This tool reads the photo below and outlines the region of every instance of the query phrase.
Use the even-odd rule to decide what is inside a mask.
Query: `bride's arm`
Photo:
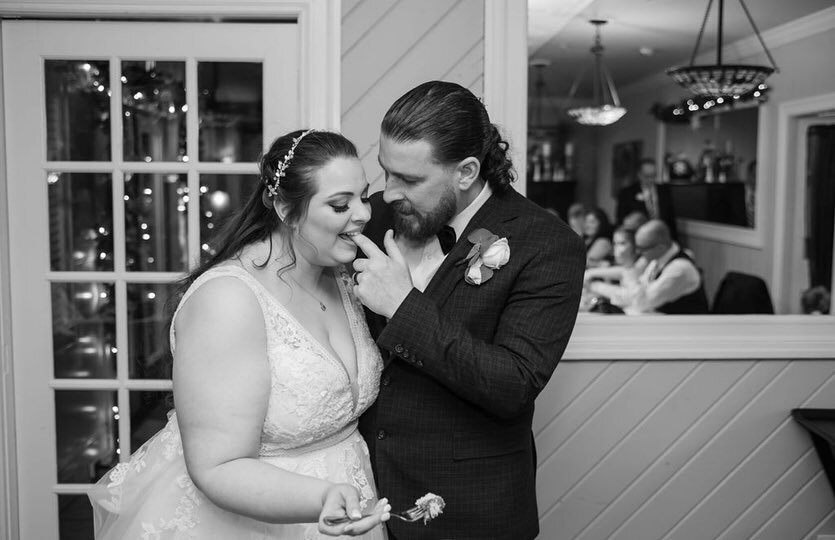
[[[213,502],[224,509],[263,521],[279,523],[317,522],[325,507],[329,515],[359,514],[359,504],[356,490],[348,484],[337,484],[287,471],[258,460],[261,431],[267,409],[271,383],[271,376],[266,353],[266,333],[263,314],[256,298],[246,285],[238,279],[221,277],[203,284],[184,304],[175,321],[176,339],[173,376],[175,402],[188,472],[196,486]],[[376,517],[354,523],[348,530],[369,529],[379,523],[382,512],[378,510]],[[342,524],[332,533],[346,532]]]

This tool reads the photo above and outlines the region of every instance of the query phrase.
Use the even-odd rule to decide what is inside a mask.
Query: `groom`
[[[387,112],[381,126],[379,161],[385,173],[385,191],[372,196],[372,221],[355,241],[367,257],[354,261],[356,294],[367,308],[369,327],[383,353],[384,367],[378,400],[361,418],[360,428],[370,448],[379,493],[389,498],[394,511],[410,507],[428,491],[444,497],[447,506],[441,515],[427,524],[388,521],[391,539],[532,540],[538,532],[535,480],[536,463],[531,426],[535,399],[548,381],[567,345],[577,313],[585,261],[583,242],[567,225],[514,191],[507,145],[491,122],[481,101],[465,88],[453,83],[435,81],[422,84],[398,99]]]

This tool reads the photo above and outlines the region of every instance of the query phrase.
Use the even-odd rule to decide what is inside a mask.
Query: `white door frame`
[[[0,7],[0,18],[32,17],[66,19],[101,17],[111,19],[164,17],[190,20],[229,16],[272,19],[297,19],[301,37],[300,108],[303,124],[334,130],[340,130],[341,0],[259,0],[246,0],[222,5],[194,0],[180,1],[175,7],[164,0],[151,0],[143,2],[122,2],[112,5],[106,0],[61,5],[36,1],[3,3]],[[9,242],[7,216],[0,219],[0,486],[0,537],[14,539],[19,538],[18,483],[14,397],[12,364]],[[0,136],[0,208],[8,208],[5,140]],[[0,134],[5,132],[5,118],[0,79]]]
[[[792,221],[794,237],[788,259],[790,268],[784,281],[790,299],[800,299],[804,290],[809,286],[808,280],[809,274],[809,260],[806,256],[805,249],[805,243],[797,237],[805,238],[807,214],[807,192],[808,186],[806,181],[808,153],[808,129],[814,125],[835,125],[835,118],[823,118],[815,116],[805,116],[797,119],[797,137],[795,141],[796,155],[794,162],[794,188],[788,191],[794,200],[789,201],[791,211],[789,217]],[[830,291],[835,290],[835,273],[829,285]],[[792,308],[799,311],[801,303],[797,300]],[[835,309],[830,304],[830,313],[835,313]],[[833,261],[835,261],[835,249],[833,249]]]
[[[778,313],[786,311],[789,302],[799,300],[785,298],[790,288],[788,281],[792,274],[789,268],[792,250],[791,243],[794,236],[794,204],[798,193],[795,180],[798,169],[798,157],[795,152],[799,135],[798,125],[803,117],[827,110],[835,109],[835,93],[831,93],[782,103],[778,106],[776,188],[774,224],[774,247],[772,291],[775,302],[775,308]]]
[[[0,487],[0,538],[18,538],[17,471],[16,443],[13,375],[12,367],[10,272],[10,256],[8,221],[7,217],[0,219]],[[0,208],[8,208],[7,187],[5,168],[6,153],[5,138],[5,121],[2,60],[2,47],[0,47]],[[0,27],[0,43],[2,43],[2,27]]]

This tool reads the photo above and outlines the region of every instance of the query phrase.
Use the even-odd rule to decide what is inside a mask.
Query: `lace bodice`
[[[356,385],[352,385],[344,364],[317,341],[263,285],[243,268],[230,264],[212,268],[195,280],[180,302],[180,307],[204,283],[214,278],[231,275],[245,282],[256,297],[263,311],[267,336],[267,353],[271,374],[271,389],[268,408],[262,430],[260,456],[288,456],[333,444],[353,433],[357,419],[377,397],[382,363],[378,349],[367,330],[362,308],[351,292],[352,282],[343,268],[333,270],[356,347],[357,369]],[[176,347],[173,323],[170,336],[172,352]]]

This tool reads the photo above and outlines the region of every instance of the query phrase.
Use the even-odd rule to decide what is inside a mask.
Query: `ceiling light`
[[[728,97],[735,97],[748,93],[764,82],[773,72],[778,71],[775,63],[760,34],[743,0],[739,1],[772,66],[737,64],[722,64],[723,34],[723,22],[724,0],[719,0],[718,7],[717,56],[716,64],[706,65],[694,65],[695,60],[713,2],[709,0],[706,12],[700,28],[697,40],[688,66],[671,68],[666,71],[678,84],[697,96]]]
[[[614,84],[603,62],[602,55],[604,48],[601,43],[600,27],[608,21],[596,19],[589,21],[595,28],[595,35],[594,44],[590,50],[594,56],[593,89],[593,101],[591,105],[570,108],[567,113],[579,123],[585,125],[605,126],[616,122],[626,113],[626,109],[621,106]],[[573,97],[585,73],[587,67],[577,77],[569,93],[569,98]]]

